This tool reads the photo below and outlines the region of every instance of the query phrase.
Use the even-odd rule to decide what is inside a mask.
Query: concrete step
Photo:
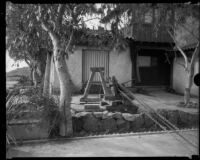
[[[80,102],[100,102],[101,99],[99,98],[87,98],[81,97],[80,100]]]
[[[101,109],[100,104],[85,104],[84,106],[84,110],[87,111],[91,111],[95,112],[102,111],[102,107]]]
[[[96,108],[100,108],[100,104],[85,104],[84,107],[86,109],[91,109],[92,107],[92,109]]]

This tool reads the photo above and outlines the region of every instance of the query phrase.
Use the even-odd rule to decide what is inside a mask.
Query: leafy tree
[[[112,32],[117,38],[119,43],[123,45],[123,32],[120,32],[122,28],[132,24],[136,23],[141,26],[145,21],[145,16],[150,14],[151,18],[153,19],[152,24],[154,27],[155,33],[156,35],[159,27],[164,27],[169,34],[173,40],[176,47],[183,57],[185,62],[184,66],[188,79],[185,89],[184,101],[186,106],[188,105],[190,98],[190,91],[193,83],[194,69],[194,64],[199,52],[199,4],[194,4],[186,3],[188,4],[181,3],[183,4],[175,3],[153,3],[155,4],[148,3],[144,4],[103,4],[104,8],[107,8],[107,13],[104,17],[101,22],[104,23],[111,23]],[[191,55],[186,54],[182,48],[187,45],[192,43],[196,43],[196,47]],[[128,21],[120,28],[120,21],[121,23],[124,15]]]
[[[70,109],[71,95],[71,85],[70,76],[66,62],[67,55],[73,52],[74,42],[76,38],[74,33],[80,28],[84,29],[84,25],[83,17],[89,14],[97,13],[101,13],[96,8],[94,4],[74,4],[42,4],[38,5],[37,18],[41,25],[44,31],[48,33],[53,45],[53,56],[60,83],[60,102],[59,109],[61,114],[60,131],[60,136],[71,136],[73,133],[71,113]]]
[[[36,55],[41,56],[43,55],[43,52],[39,52],[41,48],[48,48],[53,49],[53,56],[59,79],[60,83],[60,101],[59,110],[61,114],[60,131],[60,136],[70,136],[73,132],[72,127],[72,123],[70,107],[71,97],[70,79],[70,75],[68,71],[67,65],[65,60],[68,58],[68,54],[72,53],[78,38],[80,38],[80,33],[85,30],[85,23],[84,18],[88,15],[98,14],[103,13],[95,7],[95,4],[38,4],[40,5],[32,4],[9,4],[6,9],[8,11],[6,16],[7,28],[7,47],[11,53],[12,57],[17,59],[21,59],[28,60],[35,66],[33,60],[36,60]],[[44,85],[44,90],[43,94],[48,94],[48,85]],[[49,72],[49,69],[45,68],[48,73],[44,76],[47,77]],[[46,60],[49,62],[49,53]],[[48,77],[45,81],[47,82]]]
[[[28,65],[30,68],[31,72],[30,78],[34,81],[36,86],[37,86],[37,78],[38,76],[41,81],[43,79],[45,64],[47,48],[52,46],[49,39],[48,41],[48,36],[45,32],[40,29],[39,28],[39,23],[36,23],[37,21],[33,13],[33,9],[30,5],[14,4],[7,2],[6,7],[6,49],[8,50],[10,57],[16,61],[25,61]]]

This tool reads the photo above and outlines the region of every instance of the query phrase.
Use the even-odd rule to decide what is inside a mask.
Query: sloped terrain
[[[22,68],[18,68],[9,72],[6,72],[6,76],[6,80],[9,80],[7,79],[8,77],[11,78],[9,77],[22,76],[29,76],[30,72],[29,67],[24,67]]]

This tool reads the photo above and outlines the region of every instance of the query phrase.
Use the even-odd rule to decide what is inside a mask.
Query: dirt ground
[[[85,139],[79,140],[61,141],[57,141],[45,143],[41,143],[14,147],[7,153],[7,157],[71,157],[107,157],[132,156],[130,157],[139,156],[145,157],[158,156],[189,156],[199,154],[197,149],[194,148],[189,145],[184,143],[176,138],[173,134],[154,134],[152,135],[134,136],[103,138]],[[162,91],[152,91],[149,95],[135,94],[138,97],[142,99],[146,103],[155,109],[164,109],[181,110],[187,112],[194,113],[198,113],[198,108],[183,108],[175,106],[177,103],[183,100],[183,96],[173,94]],[[71,108],[78,110],[83,110],[84,106],[80,104],[79,98],[83,95],[77,95],[72,97],[72,103]],[[192,141],[198,144],[198,131],[192,131],[183,133]],[[194,102],[198,102],[197,98],[190,99]],[[98,95],[90,95],[90,97],[98,97]]]
[[[165,109],[180,110],[191,113],[198,113],[198,108],[188,108],[178,107],[177,104],[182,101],[183,101],[183,96],[166,92],[167,91],[159,90],[154,90],[152,91],[148,91],[149,93],[149,95],[140,94],[138,93],[134,93],[135,95],[136,96],[142,100],[151,107],[156,110],[157,109]],[[80,105],[80,97],[81,99],[82,95],[77,95],[72,97],[72,103],[71,107],[76,110],[84,110],[84,106],[82,105]],[[199,103],[199,102],[198,98],[191,98],[191,101],[194,102]],[[93,95],[89,95],[89,98],[97,98],[98,96],[99,95],[91,94]]]
[[[170,157],[179,156],[184,156],[191,157],[191,155],[198,155],[198,149],[191,146],[186,143],[181,139],[175,135],[166,133],[164,134],[156,134],[136,136],[113,137],[107,138],[99,138],[62,141],[55,141],[44,143],[30,144],[14,147],[7,153],[7,158],[16,157],[121,157],[123,156],[128,157],[132,157],[136,156],[139,157],[166,156]],[[186,131],[182,133],[194,143],[198,144],[198,131]]]

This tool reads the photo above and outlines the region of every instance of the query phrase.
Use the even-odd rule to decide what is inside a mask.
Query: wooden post
[[[104,68],[102,67],[93,67],[91,68],[90,68],[92,72],[86,86],[83,97],[80,98],[80,100],[81,102],[86,101],[89,91],[90,87],[91,87],[91,83],[93,79],[96,72],[98,72],[100,76],[101,82],[103,89],[105,97],[113,96],[110,90],[106,87],[106,83],[104,79],[102,71],[104,71]]]
[[[91,84],[90,81],[91,83],[94,77],[95,73],[96,72],[92,72],[90,75],[90,77],[86,86],[84,93],[83,98],[86,98],[89,92],[90,86],[91,88]]]

